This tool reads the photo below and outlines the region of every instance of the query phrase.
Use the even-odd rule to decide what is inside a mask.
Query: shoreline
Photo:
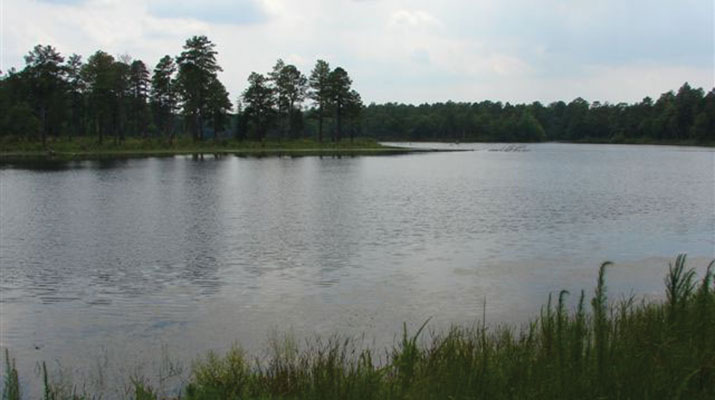
[[[437,152],[456,152],[471,151],[467,149],[434,149],[385,146],[373,141],[360,140],[353,143],[327,144],[310,141],[290,141],[262,143],[258,142],[203,142],[197,143],[181,140],[171,145],[161,142],[153,142],[152,140],[132,139],[123,144],[106,143],[101,145],[84,140],[50,142],[45,149],[38,149],[39,143],[21,143],[22,145],[3,143],[0,147],[0,163],[44,161],[56,162],[112,159],[122,159],[183,156],[195,155],[220,157],[225,156],[250,157],[295,157],[318,156],[340,157],[394,155]],[[12,149],[5,152],[5,148]]]
[[[394,155],[440,152],[456,152],[475,151],[469,149],[421,148],[383,145],[371,139],[358,139],[354,142],[322,143],[311,140],[296,140],[259,142],[230,140],[195,142],[187,138],[177,138],[176,142],[169,144],[161,140],[151,139],[129,138],[120,144],[114,144],[111,139],[100,146],[94,138],[50,140],[43,150],[41,143],[10,139],[0,143],[0,164],[43,161],[56,162],[114,159],[124,159],[197,155],[251,157],[298,157],[319,156],[340,157]],[[715,143],[698,143],[690,141],[621,141],[617,142],[590,140],[573,141],[509,142],[490,141],[458,142],[456,144],[537,144],[541,143],[668,146],[715,148]],[[455,142],[447,141],[405,141],[385,140],[389,143],[429,143],[450,144]]]
[[[415,140],[382,140],[379,142],[394,143],[432,143],[455,144],[522,144],[526,145],[537,144],[555,143],[560,144],[588,144],[611,145],[632,145],[655,146],[671,146],[692,147],[715,148],[715,142],[707,142],[703,143],[690,141],[646,141],[630,140],[614,142],[605,140],[604,141],[592,140],[565,141],[555,140],[550,140],[534,142],[489,141],[461,141],[457,142],[453,141],[416,140]]]

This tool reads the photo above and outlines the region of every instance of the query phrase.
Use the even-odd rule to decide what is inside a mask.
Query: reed
[[[15,360],[10,358],[8,349],[6,347],[5,352],[5,368],[4,385],[2,393],[3,400],[18,400],[21,398],[18,372],[15,366]]]

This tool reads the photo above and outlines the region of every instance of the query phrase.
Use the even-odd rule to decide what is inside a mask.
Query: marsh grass
[[[484,324],[472,327],[455,327],[427,338],[424,330],[428,321],[412,334],[404,325],[401,341],[383,353],[359,346],[359,341],[334,337],[314,340],[301,348],[289,337],[273,341],[269,355],[263,359],[253,359],[237,346],[223,355],[211,353],[194,363],[190,378],[177,397],[193,400],[213,399],[578,399],[715,399],[715,289],[712,262],[698,283],[694,271],[685,268],[685,255],[676,257],[665,279],[666,295],[664,302],[636,302],[633,297],[610,303],[607,296],[606,275],[610,262],[599,267],[597,284],[588,309],[583,290],[574,311],[565,306],[569,292],[561,290],[554,306],[551,295],[537,319],[519,329],[510,326],[488,327]],[[136,381],[132,398],[155,399],[160,397],[144,381]],[[7,372],[5,393],[11,393],[7,381],[17,382],[16,372]],[[16,382],[12,393],[20,393]],[[6,364],[11,364],[6,352]]]
[[[3,400],[16,400],[21,398],[20,393],[19,376],[15,364],[15,360],[10,358],[8,349],[6,347],[5,352],[5,374],[3,383],[4,385],[2,393]]]

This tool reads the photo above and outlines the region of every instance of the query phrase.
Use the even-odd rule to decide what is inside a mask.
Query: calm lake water
[[[300,339],[319,334],[364,335],[366,344],[380,347],[391,344],[405,322],[413,329],[431,316],[432,329],[479,320],[484,309],[489,323],[520,323],[537,313],[550,292],[569,288],[574,299],[581,288],[591,295],[599,263],[610,259],[616,263],[607,276],[611,299],[630,294],[658,297],[663,291],[664,270],[677,253],[687,252],[692,266],[702,267],[715,256],[715,152],[708,148],[550,144],[530,144],[516,150],[501,144],[431,145],[475,150],[468,152],[344,158],[203,158],[182,157],[80,162],[51,166],[0,165],[1,344],[17,358],[25,384],[37,383],[36,362],[45,360],[52,369],[99,389],[115,386],[112,376],[130,377],[132,373],[165,374],[166,356],[183,363],[211,349],[224,350],[236,342],[259,355],[271,334],[290,332]]]

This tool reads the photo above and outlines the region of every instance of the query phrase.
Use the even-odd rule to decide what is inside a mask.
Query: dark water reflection
[[[485,300],[490,321],[520,321],[538,311],[549,291],[591,289],[597,265],[608,258],[618,264],[609,274],[612,296],[633,292],[651,296],[660,293],[668,258],[685,251],[699,264],[715,256],[715,153],[706,149],[665,147],[531,144],[526,152],[490,152],[499,145],[473,145],[475,152],[422,154],[395,157],[299,158],[176,157],[27,166],[6,165],[0,169],[0,241],[2,345],[10,348],[28,371],[37,360],[59,360],[87,379],[99,357],[115,362],[105,369],[116,370],[156,360],[164,344],[174,356],[185,360],[211,348],[224,349],[236,340],[252,349],[261,348],[270,329],[289,330],[302,337],[317,333],[365,334],[380,344],[389,343],[404,321],[414,325],[433,315],[435,326],[475,321]]]

